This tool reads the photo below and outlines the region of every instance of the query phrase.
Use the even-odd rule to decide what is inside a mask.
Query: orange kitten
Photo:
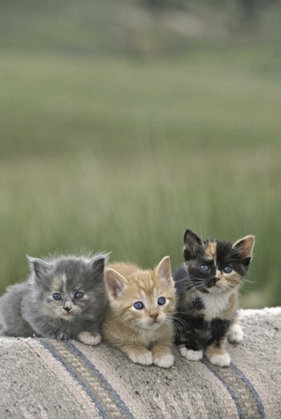
[[[104,337],[113,345],[118,347],[127,354],[132,361],[143,365],[149,365],[153,363],[161,367],[167,368],[173,365],[174,359],[172,352],[173,334],[172,318],[175,306],[175,293],[174,282],[172,277],[169,257],[164,257],[158,265],[155,270],[141,270],[138,266],[125,263],[114,263],[107,266],[105,277],[105,283],[109,301],[105,313],[102,329]]]

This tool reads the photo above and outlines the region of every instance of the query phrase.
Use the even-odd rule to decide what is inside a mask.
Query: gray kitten
[[[95,345],[101,341],[100,326],[103,316],[106,299],[104,281],[104,267],[107,260],[107,253],[101,253],[92,258],[72,256],[60,256],[56,258],[44,260],[28,257],[32,273],[26,282],[8,287],[7,291],[0,300],[0,319],[3,326],[5,335],[27,337],[34,336],[61,339],[59,340],[76,339],[86,344]]]

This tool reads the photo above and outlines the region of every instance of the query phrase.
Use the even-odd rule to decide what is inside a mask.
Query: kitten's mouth
[[[64,318],[70,318],[74,316],[74,314],[72,313],[67,312],[63,312],[62,315]]]
[[[208,287],[209,291],[211,289],[221,289],[220,285],[219,285],[217,283],[213,284],[213,285]]]
[[[209,292],[218,293],[221,291],[223,291],[223,288],[220,286],[215,284],[214,286],[213,284],[213,286],[209,288]]]
[[[162,322],[158,320],[154,320],[150,323],[149,327],[156,328],[161,327],[159,326],[163,323]]]

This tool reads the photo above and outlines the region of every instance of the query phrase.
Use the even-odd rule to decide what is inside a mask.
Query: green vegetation
[[[0,54],[1,178],[0,220],[1,238],[0,293],[9,284],[23,280],[29,274],[25,254],[39,257],[56,251],[70,253],[83,249],[96,251],[112,250],[111,260],[131,260],[145,267],[152,267],[165,255],[170,254],[174,267],[182,261],[182,240],[185,228],[191,228],[204,237],[213,237],[235,240],[251,232],[257,237],[254,259],[242,299],[242,307],[261,307],[281,304],[279,250],[281,202],[280,186],[281,172],[280,160],[281,146],[281,99],[280,57],[273,46],[201,47],[172,58],[168,56],[160,58],[147,57],[143,59],[113,54],[68,54],[39,47],[15,48],[21,43],[19,34],[14,34],[10,45],[7,38]]]

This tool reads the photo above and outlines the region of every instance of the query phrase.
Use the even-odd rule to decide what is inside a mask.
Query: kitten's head
[[[62,256],[52,260],[44,260],[28,257],[33,275],[32,280],[34,297],[40,306],[40,309],[44,314],[53,318],[61,318],[68,321],[71,321],[82,315],[85,310],[99,306],[101,302],[105,302],[104,273],[104,267],[107,260],[107,254],[102,253],[95,256],[91,259],[87,259],[83,257],[69,256],[71,257]]]
[[[116,271],[110,268],[106,269],[105,282],[110,304],[116,315],[123,324],[126,325],[134,331],[147,330],[157,330],[166,321],[170,322],[175,306],[175,290],[171,270],[170,261],[170,257],[164,257],[155,269],[145,271],[141,270],[134,273],[126,278]]]
[[[237,241],[233,244],[227,241],[210,239],[202,241],[196,233],[191,230],[186,230],[184,237],[184,256],[192,286],[204,293],[218,294],[230,291],[238,287],[241,281],[246,274],[248,270],[252,255],[255,239],[254,235],[249,235]]]

